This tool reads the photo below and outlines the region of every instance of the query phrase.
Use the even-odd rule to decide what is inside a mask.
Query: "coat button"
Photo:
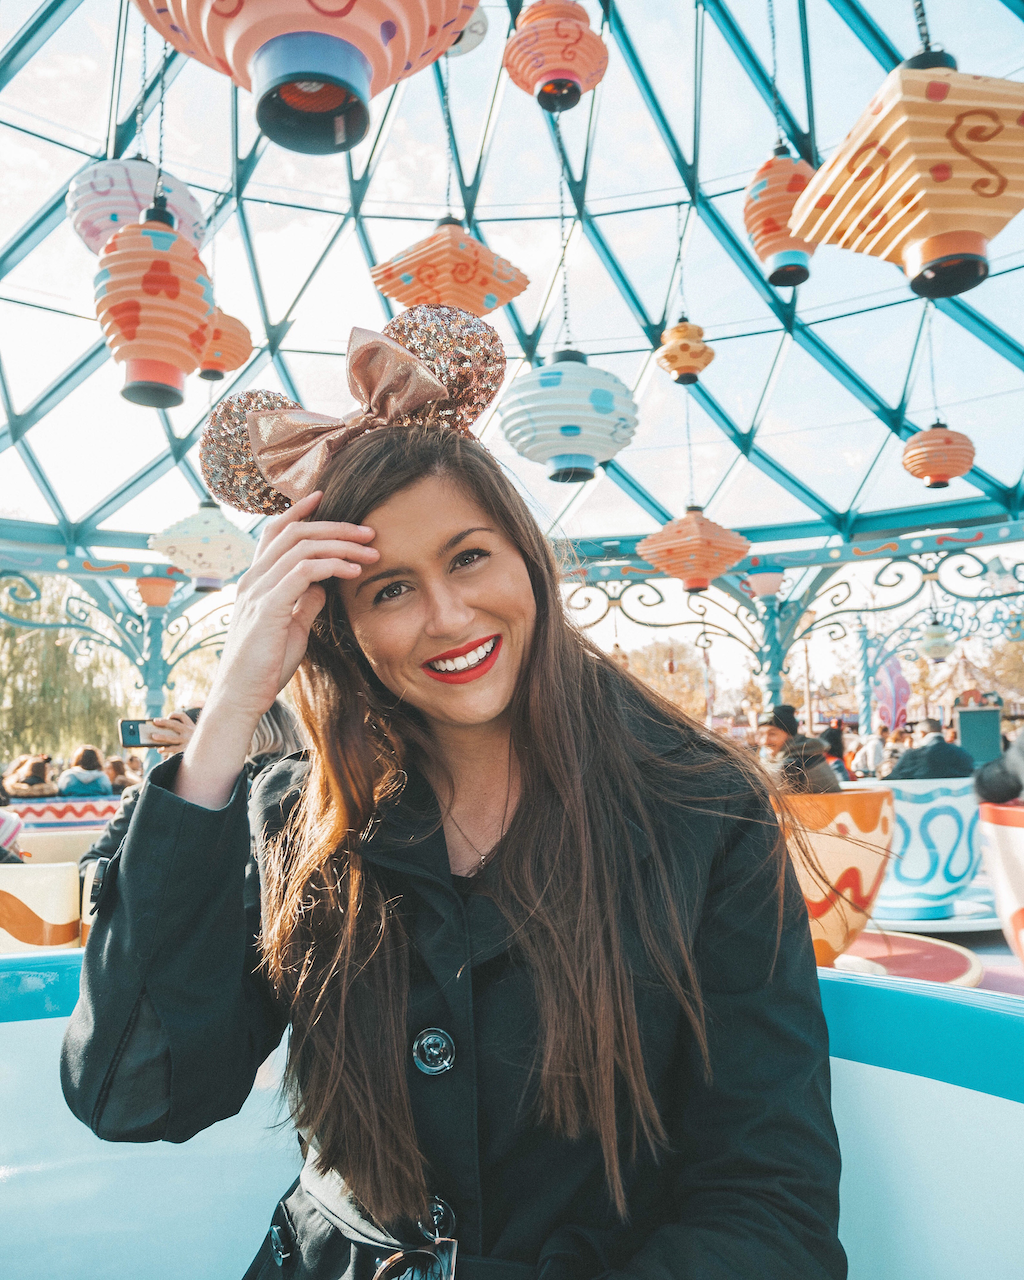
[[[454,1064],[455,1056],[455,1047],[453,1039],[446,1031],[435,1028],[428,1028],[419,1033],[413,1043],[412,1052],[415,1065],[422,1072],[429,1075],[438,1075],[450,1070]]]

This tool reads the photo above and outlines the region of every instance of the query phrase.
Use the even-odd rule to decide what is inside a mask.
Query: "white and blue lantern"
[[[546,465],[549,478],[556,482],[571,483],[593,479],[598,464],[609,460],[631,441],[637,426],[637,407],[627,386],[612,373],[587,365],[585,354],[570,349],[554,353],[549,364],[515,380],[497,409],[504,436],[520,455]]]

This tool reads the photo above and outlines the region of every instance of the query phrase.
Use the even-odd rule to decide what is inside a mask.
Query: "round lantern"
[[[715,359],[715,351],[703,342],[703,330],[700,326],[690,323],[684,314],[677,323],[662,334],[662,345],[657,357],[658,365],[671,374],[674,381],[681,385],[690,385],[698,382],[698,375]]]
[[[959,73],[951,55],[930,50],[901,63],[891,73],[846,138],[797,199],[789,225],[793,235],[820,244],[833,244],[900,264],[917,294],[931,298],[954,296],[980,284],[988,275],[987,244],[1024,206],[1024,167],[1019,162],[1021,120],[1024,116],[1024,83]]]
[[[307,154],[325,154],[349,150],[365,136],[369,120],[369,100],[396,82],[433,63],[452,46],[474,14],[479,0],[336,0],[333,4],[310,0],[235,0],[214,4],[207,0],[134,0],[146,20],[175,49],[230,77],[235,84],[254,93],[257,123],[265,134],[283,147]]]
[[[565,350],[554,353],[550,364],[516,379],[497,408],[504,437],[521,456],[546,464],[548,477],[563,484],[593,479],[598,464],[614,457],[633,437],[637,424],[637,407],[627,386],[612,373],[588,365],[582,352]]]
[[[916,432],[905,444],[902,457],[903,466],[912,475],[925,481],[925,487],[931,489],[947,488],[951,478],[962,476],[969,472],[974,463],[975,451],[972,442],[966,435],[949,429],[944,423],[937,422],[925,431]]]
[[[528,277],[508,261],[495,254],[466,231],[458,219],[445,217],[438,220],[432,235],[371,270],[371,277],[380,292],[408,307],[421,304],[454,306],[481,317],[505,304],[525,290],[529,283]]]
[[[146,221],[117,230],[105,244],[99,258],[100,268],[94,279],[96,313],[115,361],[126,365],[126,382],[121,395],[134,403],[165,409],[183,403],[185,376],[197,368],[209,337],[209,322],[213,309],[212,285],[192,243],[174,230],[172,217],[160,199],[142,216]]]
[[[921,637],[916,647],[919,657],[937,664],[943,662],[953,652],[956,642],[947,628],[934,617],[931,622],[922,629]]]
[[[726,572],[746,555],[750,545],[746,538],[706,518],[700,506],[688,506],[685,516],[669,522],[658,532],[646,538],[637,545],[636,552],[657,569],[681,580],[686,591],[694,594],[707,589],[712,579]]]
[[[570,0],[538,0],[520,12],[515,31],[504,50],[503,63],[512,81],[521,89],[535,97],[541,107],[548,112],[558,113],[576,106],[582,94],[594,89],[603,77],[607,68],[607,51],[600,37],[590,29],[588,15],[583,6]]]
[[[71,181],[66,199],[67,214],[76,233],[91,251],[98,254],[111,234],[126,224],[137,223],[141,213],[153,204],[157,178],[157,168],[146,159],[136,157],[131,159],[103,160],[82,170]],[[187,186],[172,175],[162,170],[161,183],[168,210],[174,216],[176,229],[198,249],[202,244],[206,226],[200,207]]]
[[[201,359],[199,377],[208,381],[221,381],[227,372],[232,372],[242,367],[252,353],[252,344],[249,330],[241,321],[215,307],[209,322],[210,336]]]
[[[483,8],[479,8],[463,29],[449,48],[446,55],[450,58],[463,56],[475,50],[483,41],[487,34],[489,26],[487,15]]]
[[[787,224],[797,198],[815,172],[805,160],[792,158],[786,146],[780,143],[772,156],[757,170],[745,191],[744,222],[757,256],[767,270],[769,283],[778,287],[800,285],[809,278],[809,260],[815,245],[792,236]]]
[[[192,585],[196,592],[211,592],[221,590],[227,582],[242,573],[251,563],[256,547],[255,541],[223,516],[217,503],[211,499],[202,502],[197,512],[149,539],[149,547],[164,554],[177,566],[192,575]]]
[[[765,568],[752,573],[748,573],[745,580],[756,597],[762,599],[777,595],[782,585],[785,576],[784,572]]]
[[[144,604],[150,607],[164,607],[169,603],[177,584],[173,579],[165,577],[148,576],[136,578],[135,583]]]

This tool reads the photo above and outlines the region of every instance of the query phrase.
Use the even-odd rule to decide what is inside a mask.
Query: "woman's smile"
[[[421,664],[424,671],[434,679],[451,684],[467,683],[487,674],[497,661],[501,646],[501,637],[499,633],[480,641],[472,641],[466,645],[429,659]]]

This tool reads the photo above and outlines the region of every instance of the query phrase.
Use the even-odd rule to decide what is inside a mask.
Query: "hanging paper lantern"
[[[173,579],[165,577],[148,576],[136,578],[135,583],[144,604],[151,607],[165,607],[169,602],[177,584]]]
[[[788,222],[798,196],[804,190],[815,171],[804,159],[792,159],[785,144],[779,144],[772,156],[755,173],[745,192],[744,215],[745,226],[758,258],[767,270],[769,283],[778,287],[800,285],[809,278],[809,260],[814,251],[814,245],[793,236],[789,231]]]
[[[833,244],[901,264],[915,292],[929,298],[950,297],[980,284],[988,275],[987,244],[1024,206],[1024,166],[1021,162],[1021,120],[1024,115],[1024,83],[958,73],[952,56],[932,51],[907,60],[894,69],[835,154],[820,168],[797,201],[789,225],[794,235],[818,244]]]
[[[548,477],[555,482],[572,483],[593,479],[598,463],[612,459],[633,437],[637,424],[637,407],[627,386],[612,373],[588,365],[582,352],[565,350],[554,353],[550,364],[516,379],[498,406],[500,424],[506,439],[521,456],[546,464]]]
[[[937,664],[943,662],[954,651],[956,642],[948,629],[934,617],[931,622],[922,629],[921,637],[916,647],[919,657]]]
[[[192,575],[192,585],[196,592],[209,592],[221,590],[227,582],[240,574],[251,564],[256,546],[255,541],[226,518],[214,500],[204,500],[196,512],[149,539],[149,548],[163,554],[177,566]]]
[[[251,333],[241,321],[223,312],[218,308],[214,308],[209,324],[210,334],[208,342],[201,359],[199,377],[208,381],[221,381],[227,372],[232,372],[242,367],[252,353]]]
[[[325,154],[349,150],[366,135],[370,98],[437,60],[458,38],[477,8],[478,0],[336,0],[332,4],[310,0],[234,0],[218,5],[206,0],[134,0],[146,20],[175,49],[228,76],[239,86],[254,93],[257,123],[265,134],[284,148],[308,154]]]
[[[698,375],[715,359],[715,351],[703,342],[703,330],[700,326],[690,323],[684,314],[678,323],[662,333],[662,345],[656,360],[659,366],[671,374],[674,381],[681,385],[690,385],[698,382]]]
[[[77,235],[93,253],[98,254],[111,234],[126,224],[136,224],[141,213],[153,204],[158,170],[150,161],[137,156],[131,159],[103,160],[84,169],[71,180],[66,199],[67,214]],[[168,209],[175,219],[175,229],[198,249],[203,244],[205,224],[199,204],[185,184],[165,171],[161,171],[161,183]]]
[[[468,22],[447,51],[447,57],[460,57],[475,50],[483,41],[487,34],[489,26],[487,15],[483,8],[479,8],[474,15]]]
[[[935,422],[930,428],[913,434],[905,445],[902,457],[903,466],[912,475],[925,481],[925,488],[940,489],[948,487],[949,479],[965,475],[973,465],[975,454],[974,446],[967,435],[949,429],[943,422]]]
[[[158,199],[141,224],[127,225],[110,237],[99,256],[100,269],[94,278],[95,309],[115,361],[126,365],[126,382],[121,395],[134,403],[165,409],[183,403],[185,376],[197,368],[209,337],[209,322],[213,309],[212,287],[193,244],[173,229],[173,219]]]
[[[755,596],[762,599],[777,595],[782,585],[784,578],[784,571],[778,571],[766,568],[746,575],[745,581]]]
[[[694,593],[707,589],[712,579],[726,572],[747,554],[750,544],[746,538],[706,518],[700,506],[688,506],[684,517],[669,522],[658,532],[646,538],[637,545],[636,552],[657,569],[681,580],[686,591]]]
[[[603,77],[607,68],[607,51],[600,37],[590,29],[588,14],[581,4],[565,0],[537,0],[521,12],[516,23],[516,31],[506,46],[503,63],[512,81],[521,89],[535,97],[545,111],[556,113],[572,108],[578,103],[582,94],[594,89]]]
[[[408,307],[421,304],[454,306],[481,317],[504,305],[527,288],[529,280],[519,269],[487,248],[466,231],[460,221],[451,216],[437,221],[433,234],[371,270],[371,277],[380,292]]]

